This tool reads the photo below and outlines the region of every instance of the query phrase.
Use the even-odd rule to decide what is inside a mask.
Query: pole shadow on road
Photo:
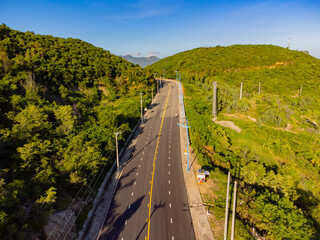
[[[129,220],[140,207],[145,195],[144,195],[139,198],[132,204],[131,205],[130,209],[126,209],[121,215],[117,214],[115,211],[120,205],[120,204],[112,202],[111,208],[109,209],[112,209],[108,215],[105,225],[104,229],[102,230],[102,234],[100,235],[99,240],[114,240],[119,239],[119,235],[123,230],[124,229],[126,220]]]
[[[159,204],[157,204],[155,203],[153,207],[153,210],[150,216],[149,222],[150,221],[153,215],[157,210],[161,208],[165,208],[165,206],[166,204],[161,202],[161,200]],[[138,240],[141,235],[143,231],[146,227],[148,222],[146,222],[143,226],[139,233],[135,239]]]
[[[136,154],[134,149],[133,152],[130,154],[132,155],[126,163],[127,164],[130,162],[140,153],[149,145],[156,139],[158,139],[156,138],[160,135],[157,135],[152,139],[142,148],[141,148]],[[133,155],[134,154],[136,155]]]

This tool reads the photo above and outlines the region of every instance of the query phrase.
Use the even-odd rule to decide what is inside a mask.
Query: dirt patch
[[[294,64],[294,62],[292,61],[290,62],[276,62],[276,63],[272,65],[258,66],[254,67],[240,68],[235,69],[234,72],[251,71],[256,70],[269,69],[273,69],[279,67],[285,67],[289,64]],[[229,68],[230,69],[223,71],[225,72],[229,72],[233,71]]]
[[[241,128],[240,128],[233,123],[234,122],[228,121],[215,121],[212,119],[213,122],[221,126],[227,127],[232,129],[236,131],[238,133],[242,132],[241,131]]]
[[[222,114],[225,116],[235,118],[241,119],[248,120],[255,122],[258,120],[248,115],[238,114],[230,114],[224,113],[226,114]]]

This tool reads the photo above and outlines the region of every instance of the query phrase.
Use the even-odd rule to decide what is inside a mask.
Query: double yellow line
[[[150,232],[150,221],[152,204],[152,195],[154,178],[155,168],[155,162],[159,143],[162,129],[165,115],[167,107],[169,97],[171,88],[171,84],[169,84],[169,89],[163,114],[161,123],[158,135],[155,152],[153,160],[153,164],[152,179],[150,183],[151,183],[151,189],[149,193],[150,195],[150,200],[148,205],[149,209],[149,214],[147,220],[146,220],[148,224],[148,232],[146,237],[144,238],[148,240],[149,240]]]

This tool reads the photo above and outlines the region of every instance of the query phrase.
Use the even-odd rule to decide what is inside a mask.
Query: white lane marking
[[[170,144],[169,147],[170,148],[171,148]]]
[[[171,203],[169,203],[169,207],[171,208]]]
[[[125,225],[127,225],[127,219],[125,222]]]
[[[173,222],[171,217],[170,220],[171,224]]]
[[[144,153],[145,152],[141,153],[144,154]]]
[[[168,171],[169,176],[170,175],[170,171]]]
[[[146,143],[147,145],[147,142]]]
[[[170,180],[168,182],[170,185]]]
[[[170,159],[170,158],[171,157],[167,158]]]
[[[168,165],[170,168],[170,163]]]
[[[170,150],[169,153],[171,153]]]
[[[169,190],[169,195],[171,195],[171,192]]]
[[[136,181],[135,180],[134,185],[136,185]]]
[[[138,175],[138,172],[135,174]]]
[[[128,209],[132,208],[131,207],[131,205],[129,203]]]
[[[143,159],[142,157],[141,160]]]
[[[172,240],[174,240],[174,236],[172,236]]]
[[[133,192],[132,191],[131,196],[133,196]]]

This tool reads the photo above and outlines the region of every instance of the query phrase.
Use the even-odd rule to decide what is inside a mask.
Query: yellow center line
[[[154,178],[155,168],[155,163],[159,142],[163,125],[165,115],[168,102],[170,92],[171,88],[171,84],[169,84],[169,89],[167,98],[161,123],[157,140],[155,152],[153,160],[153,166],[152,177],[151,184],[150,197],[150,201],[148,206],[149,208],[149,214],[147,219],[148,225],[148,232],[147,239],[149,240],[150,230],[150,221],[151,213],[152,203],[151,205],[152,199],[152,194]]]

